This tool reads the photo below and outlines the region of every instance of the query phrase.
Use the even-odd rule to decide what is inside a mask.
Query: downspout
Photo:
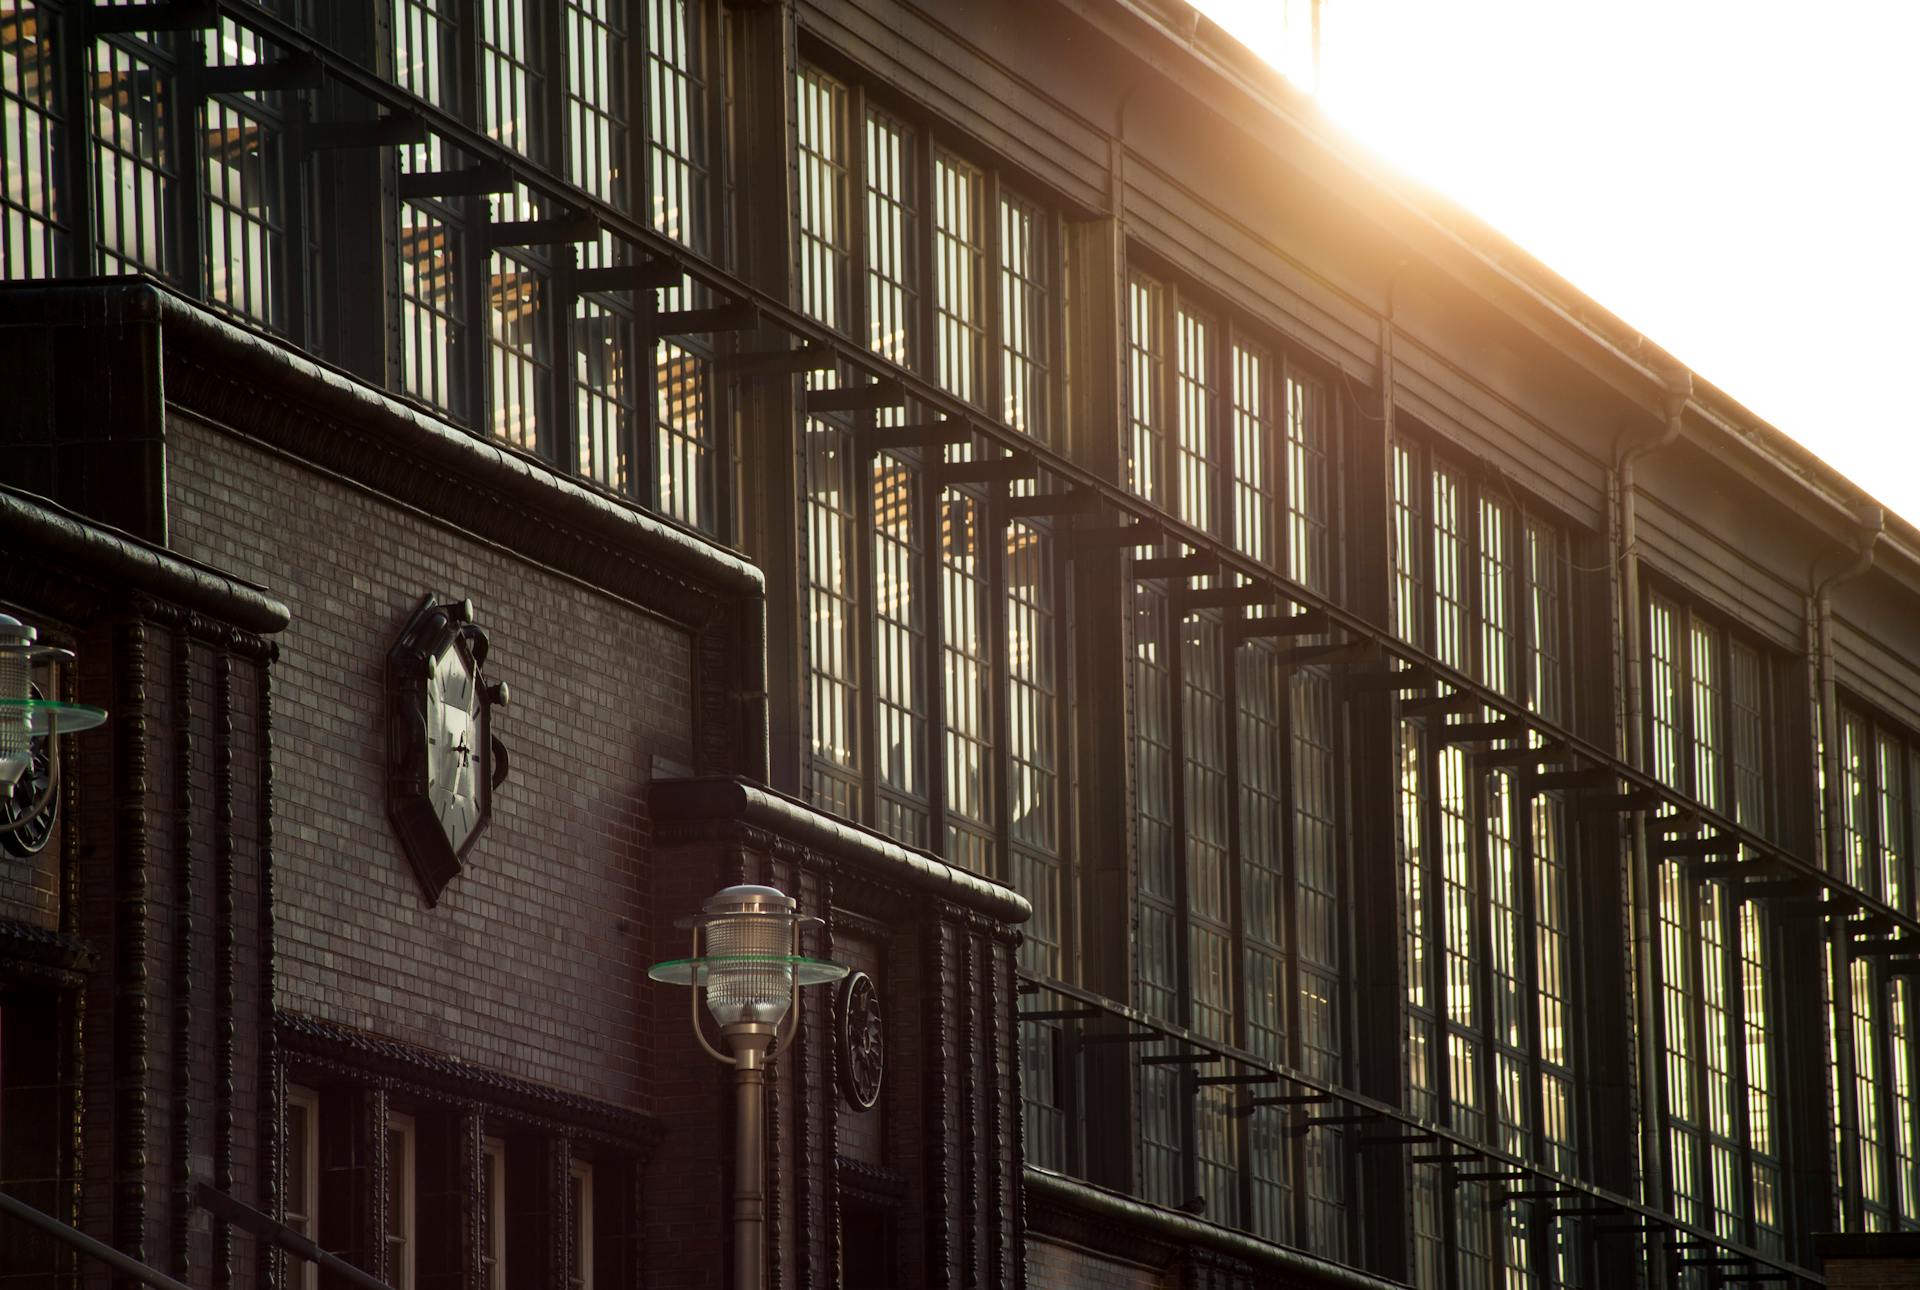
[[[1692,373],[1680,368],[1667,374],[1663,382],[1664,428],[1659,435],[1623,446],[1617,453],[1612,481],[1620,565],[1619,617],[1623,675],[1624,720],[1619,739],[1623,756],[1634,768],[1646,773],[1649,761],[1645,718],[1644,659],[1637,521],[1637,463],[1647,455],[1669,448],[1679,439],[1692,389]],[[1666,1197],[1660,1087],[1662,1065],[1654,1040],[1658,1030],[1658,995],[1654,961],[1654,889],[1647,871],[1647,831],[1643,812],[1631,812],[1627,879],[1631,919],[1632,954],[1631,977],[1634,986],[1639,1076],[1640,1167],[1643,1198],[1665,1206]]]
[[[1843,759],[1834,659],[1831,596],[1832,588],[1865,575],[1873,566],[1875,549],[1885,530],[1885,509],[1874,505],[1863,527],[1863,539],[1851,563],[1812,584],[1807,603],[1808,655],[1814,694],[1820,806],[1818,822],[1823,860],[1829,875],[1846,877],[1842,790]],[[1843,1143],[1851,1143],[1857,1135],[1857,1116],[1853,1094],[1855,1079],[1853,1044],[1836,1042],[1834,1030],[1839,1017],[1852,1016],[1852,980],[1844,921],[1827,920],[1826,968],[1829,975],[1828,1006],[1822,1010],[1822,1048],[1833,1055],[1836,1064],[1827,1081],[1831,1096],[1838,1098],[1830,1121],[1839,1123]],[[1856,1222],[1860,1211],[1861,1182],[1858,1155],[1848,1149],[1838,1152],[1844,1223]]]
[[[1827,871],[1841,877],[1844,871],[1844,852],[1841,830],[1833,826],[1841,811],[1837,695],[1833,650],[1830,593],[1835,586],[1864,576],[1873,566],[1875,551],[1885,529],[1885,510],[1875,505],[1863,525],[1864,537],[1852,563],[1812,584],[1809,606],[1809,651],[1814,661],[1822,784],[1820,828]]]

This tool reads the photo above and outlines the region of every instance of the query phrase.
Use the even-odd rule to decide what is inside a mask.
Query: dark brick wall
[[[1030,1238],[1026,1245],[1028,1284],[1038,1290],[1160,1290],[1166,1283],[1158,1272],[1077,1247]]]
[[[650,838],[643,796],[653,758],[692,761],[692,664],[688,634],[628,605],[342,481],[176,414],[169,425],[168,508],[173,549],[268,587],[294,609],[274,670],[276,1004],[575,1092],[629,1105],[637,1101],[637,974],[645,967],[631,930],[649,920],[642,870]],[[514,705],[496,716],[495,729],[509,747],[513,778],[495,795],[493,822],[435,908],[428,909],[384,814],[384,662],[389,646],[424,593],[470,598],[493,643],[488,672],[511,683]]]

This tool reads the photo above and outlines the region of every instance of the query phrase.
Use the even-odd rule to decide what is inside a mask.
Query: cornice
[[[597,492],[542,463],[460,429],[208,314],[191,303],[161,292],[164,376],[169,406],[334,473],[554,568],[617,592],[677,622],[697,628],[724,616],[729,601],[762,599],[765,585],[757,568],[735,554]]]
[[[435,1099],[452,1102],[472,1101],[520,1113],[529,1119],[589,1134],[626,1148],[651,1147],[665,1132],[658,1119],[643,1112],[538,1084],[391,1039],[302,1014],[276,1010],[273,1019],[276,1039],[292,1065],[319,1067],[348,1081],[375,1080],[422,1092]]]
[[[168,605],[206,634],[231,633],[237,645],[242,638],[258,647],[260,634],[281,632],[290,622],[289,607],[263,589],[105,526],[90,523],[46,498],[0,485],[0,543],[39,553],[37,562],[11,562],[0,588],[10,592],[16,581],[22,583],[23,599],[35,599],[32,570],[59,570],[42,576],[46,591],[61,603],[53,607],[58,616],[80,622],[112,608],[109,597],[124,603],[129,588],[151,606]]]
[[[725,775],[654,781],[649,800],[657,844],[750,837],[740,830],[753,830],[752,840],[800,861],[813,854],[829,857],[839,866],[859,869],[863,880],[877,880],[923,898],[932,898],[945,915],[958,921],[976,921],[981,928],[1011,939],[1013,926],[1030,919],[1032,904],[1009,888],[952,866],[927,852],[906,847],[881,834],[827,814],[749,780]]]

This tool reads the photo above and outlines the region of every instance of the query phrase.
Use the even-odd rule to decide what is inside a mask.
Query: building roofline
[[[1207,73],[1240,92],[1280,124],[1318,148],[1327,160],[1393,203],[1400,214],[1464,255],[1479,273],[1519,291],[1597,353],[1646,383],[1652,399],[1676,370],[1693,374],[1693,409],[1715,436],[1749,456],[1757,452],[1785,481],[1854,525],[1865,524],[1882,504],[1857,483],[1593,299],[1514,240],[1454,200],[1399,170],[1329,119],[1316,101],[1232,34],[1184,0],[1058,0],[1090,24],[1117,36],[1120,23],[1130,20],[1149,29]],[[1920,576],[1920,525],[1887,512],[1885,541]],[[1499,308],[1506,308],[1484,279],[1463,284]]]

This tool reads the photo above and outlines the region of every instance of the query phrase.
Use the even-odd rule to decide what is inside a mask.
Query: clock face
[[[482,761],[480,699],[472,662],[464,645],[456,639],[433,663],[427,681],[427,798],[455,853],[461,851],[479,823],[481,813],[480,790]]]
[[[493,792],[507,774],[506,749],[493,733],[492,709],[506,705],[506,687],[482,676],[490,648],[485,631],[473,623],[471,602],[440,603],[430,595],[423,600],[388,654],[388,814],[429,905],[436,904],[446,885],[462,871],[465,856],[489,822]]]

